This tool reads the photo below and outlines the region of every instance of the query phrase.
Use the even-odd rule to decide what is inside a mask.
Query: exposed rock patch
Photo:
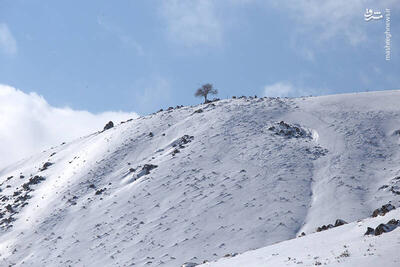
[[[45,162],[41,168],[40,167],[39,171],[43,171],[48,169],[48,167],[49,167],[54,164],[50,162]]]
[[[400,226],[400,220],[393,219],[384,224],[380,224],[374,229],[370,227],[368,227],[366,232],[365,235],[373,235],[377,236],[382,234],[385,233],[393,231],[395,229]]]
[[[389,203],[382,206],[382,207],[375,210],[373,212],[371,216],[373,217],[377,217],[379,214],[379,216],[383,216],[388,212],[395,209],[395,205],[394,207],[393,205]]]
[[[111,121],[110,121],[104,126],[103,131],[105,131],[114,127],[114,123]]]
[[[180,149],[181,149],[185,148],[188,143],[192,142],[193,139],[194,141],[194,136],[185,135],[177,139],[171,143],[171,146],[175,148],[172,152],[171,155],[173,156],[177,154],[178,153],[180,153]]]
[[[275,123],[268,128],[268,130],[274,133],[274,134],[288,138],[307,138],[311,139],[312,135],[310,131],[303,128],[298,125],[292,124],[287,123],[283,121],[282,121]]]
[[[316,232],[320,232],[326,230],[336,227],[346,224],[347,224],[347,222],[341,219],[337,219],[335,222],[335,223],[333,226],[332,224],[324,225],[321,226],[316,229]]]

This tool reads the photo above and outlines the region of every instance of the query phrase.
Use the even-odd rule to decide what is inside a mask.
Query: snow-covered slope
[[[399,199],[400,153],[400,91],[380,92],[291,99],[263,98],[222,100],[209,104],[169,110],[126,122],[115,127],[48,150],[12,165],[0,171],[0,228],[0,265],[13,264],[31,266],[96,266],[100,264],[107,266],[179,266],[185,262],[199,262],[215,260],[229,253],[240,253],[296,237],[301,232],[311,233],[320,225],[334,222],[338,217],[349,222],[368,217],[372,210],[390,201],[397,206]]]
[[[392,219],[400,219],[400,210],[398,209],[389,213],[382,217],[370,218],[325,231],[286,241],[280,243],[232,257],[230,255],[216,262],[210,262],[198,267],[236,267],[287,266],[318,266],[320,265],[352,267],[358,266],[367,267],[383,266],[392,267],[396,267],[400,266],[400,256],[399,252],[400,240],[400,229],[399,227],[391,232],[382,234],[378,236],[368,235],[364,235],[366,231],[367,227],[375,228],[380,224],[385,224]]]

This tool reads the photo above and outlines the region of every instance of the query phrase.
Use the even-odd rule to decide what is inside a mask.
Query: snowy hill
[[[380,223],[385,224],[390,220],[396,218],[400,218],[400,210],[395,210],[382,217],[366,219],[326,231],[309,235],[303,237],[290,240],[232,257],[230,256],[215,262],[199,265],[199,267],[222,267],[243,266],[248,267],[271,266],[319,266],[319,265],[352,267],[357,266],[388,266],[393,267],[400,266],[400,256],[398,252],[400,241],[400,229],[396,228],[393,232],[385,233],[378,236],[364,235],[365,231],[368,227],[377,227]]]
[[[45,266],[180,266],[185,262],[214,261],[230,253],[241,253],[297,237],[302,231],[308,235],[290,242],[296,246],[304,240],[311,240],[317,226],[334,222],[338,218],[351,222],[369,217],[374,209],[390,201],[397,207],[400,201],[400,91],[379,92],[290,99],[274,98],[244,98],[219,101],[194,107],[180,107],[124,122],[110,129],[87,136],[68,144],[63,144],[16,163],[0,171],[0,265]],[[398,242],[399,229],[385,235],[398,235],[391,241]],[[325,238],[326,233],[339,230],[334,229],[314,235]],[[353,223],[336,229],[354,229]]]

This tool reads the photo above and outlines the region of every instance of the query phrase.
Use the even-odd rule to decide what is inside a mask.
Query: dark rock
[[[95,185],[94,184],[90,184],[88,187],[92,189],[95,189]]]
[[[390,190],[393,194],[398,195],[400,195],[400,191],[398,186],[391,186]]]
[[[336,227],[331,224],[327,224],[329,225],[322,225],[322,226],[317,228],[316,231],[317,232],[319,232],[327,230]]]
[[[194,138],[194,136],[185,135],[177,139],[173,142],[171,144],[172,147],[176,147],[183,148],[186,146],[183,146],[191,142]]]
[[[134,172],[137,171],[133,168],[130,168],[129,171],[130,172]]]
[[[26,191],[30,191],[31,189],[29,185],[29,183],[24,183],[22,186],[22,188]]]
[[[149,164],[145,164],[142,169],[143,170],[147,173],[145,174],[149,174],[150,173],[150,169],[151,170],[158,167],[157,165]]]
[[[151,131],[148,135],[149,137],[153,137],[154,135]]]
[[[100,189],[95,192],[95,195],[99,195],[103,193],[105,190],[106,192],[106,188],[102,188],[104,189]]]
[[[399,226],[399,221],[395,220],[391,220],[386,224],[379,224],[375,229],[375,233],[374,231],[375,236],[380,235],[383,233],[386,233],[392,231]]]
[[[309,130],[303,129],[300,126],[292,124],[289,124],[283,121],[278,122],[280,123],[276,123],[267,129],[273,132],[277,135],[283,136],[287,138],[312,138],[311,132]]]
[[[337,219],[334,225],[334,227],[337,227],[342,225],[347,224],[347,222],[341,219]]]
[[[9,204],[5,206],[6,210],[10,212],[11,213],[15,212],[14,211],[13,206],[12,208],[11,204]]]
[[[394,207],[393,205],[389,203],[382,206],[382,207],[377,209],[373,211],[372,216],[373,217],[377,217],[378,215],[383,216],[388,212],[395,209],[395,205]]]
[[[373,228],[369,227],[367,227],[367,230],[364,235],[370,235],[374,234],[375,230]]]
[[[174,107],[169,107],[167,110],[169,111],[174,109]]]
[[[11,215],[9,218],[6,218],[1,221],[0,220],[0,225],[7,224],[7,225],[14,221],[15,221],[15,217],[14,219]]]
[[[50,162],[45,162],[43,166],[38,170],[40,171],[44,171],[45,170],[52,165],[54,164]]]
[[[31,196],[30,195],[26,193],[25,195],[22,195],[17,198],[16,201],[25,201],[31,198]]]
[[[33,185],[38,184],[42,181],[46,179],[45,178],[41,176],[37,176],[37,175],[35,176],[31,178],[30,178],[28,182],[23,184],[22,187],[25,191],[31,191],[30,185]]]
[[[377,236],[382,234],[385,233],[393,231],[395,229],[400,226],[400,220],[393,219],[384,224],[380,224],[374,229],[370,227],[368,227],[366,232],[365,235],[373,235]]]
[[[111,121],[109,121],[104,127],[103,131],[110,129],[114,127],[114,123]]]
[[[171,154],[173,156],[174,156],[178,153],[180,153],[179,149],[175,148]]]
[[[38,184],[42,181],[46,179],[45,178],[41,176],[35,175],[37,176],[33,176],[35,177],[29,179],[29,183],[32,184]]]
[[[203,111],[204,110],[200,108],[200,109],[194,111],[193,113],[202,113]]]
[[[149,164],[145,164],[137,175],[137,178],[141,178],[139,177],[150,174],[150,171],[153,169],[158,167],[157,165]]]

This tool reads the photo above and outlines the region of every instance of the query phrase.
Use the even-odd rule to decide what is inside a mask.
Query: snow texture
[[[0,265],[37,266],[181,266],[185,263],[200,263],[228,257],[208,266],[284,266],[297,263],[339,265],[343,262],[349,262],[349,266],[375,266],[382,263],[388,266],[399,266],[396,248],[399,242],[399,229],[377,236],[364,236],[368,226],[375,227],[392,219],[399,219],[398,209],[368,220],[374,210],[389,202],[397,207],[400,199],[398,192],[400,169],[400,138],[397,132],[400,128],[400,91],[377,92],[291,99],[287,98],[246,98],[223,100],[193,107],[181,107],[118,123],[113,127],[58,146],[18,162],[0,170]],[[350,223],[314,234],[318,226],[333,224],[338,218]],[[297,238],[303,231],[307,236]]]

